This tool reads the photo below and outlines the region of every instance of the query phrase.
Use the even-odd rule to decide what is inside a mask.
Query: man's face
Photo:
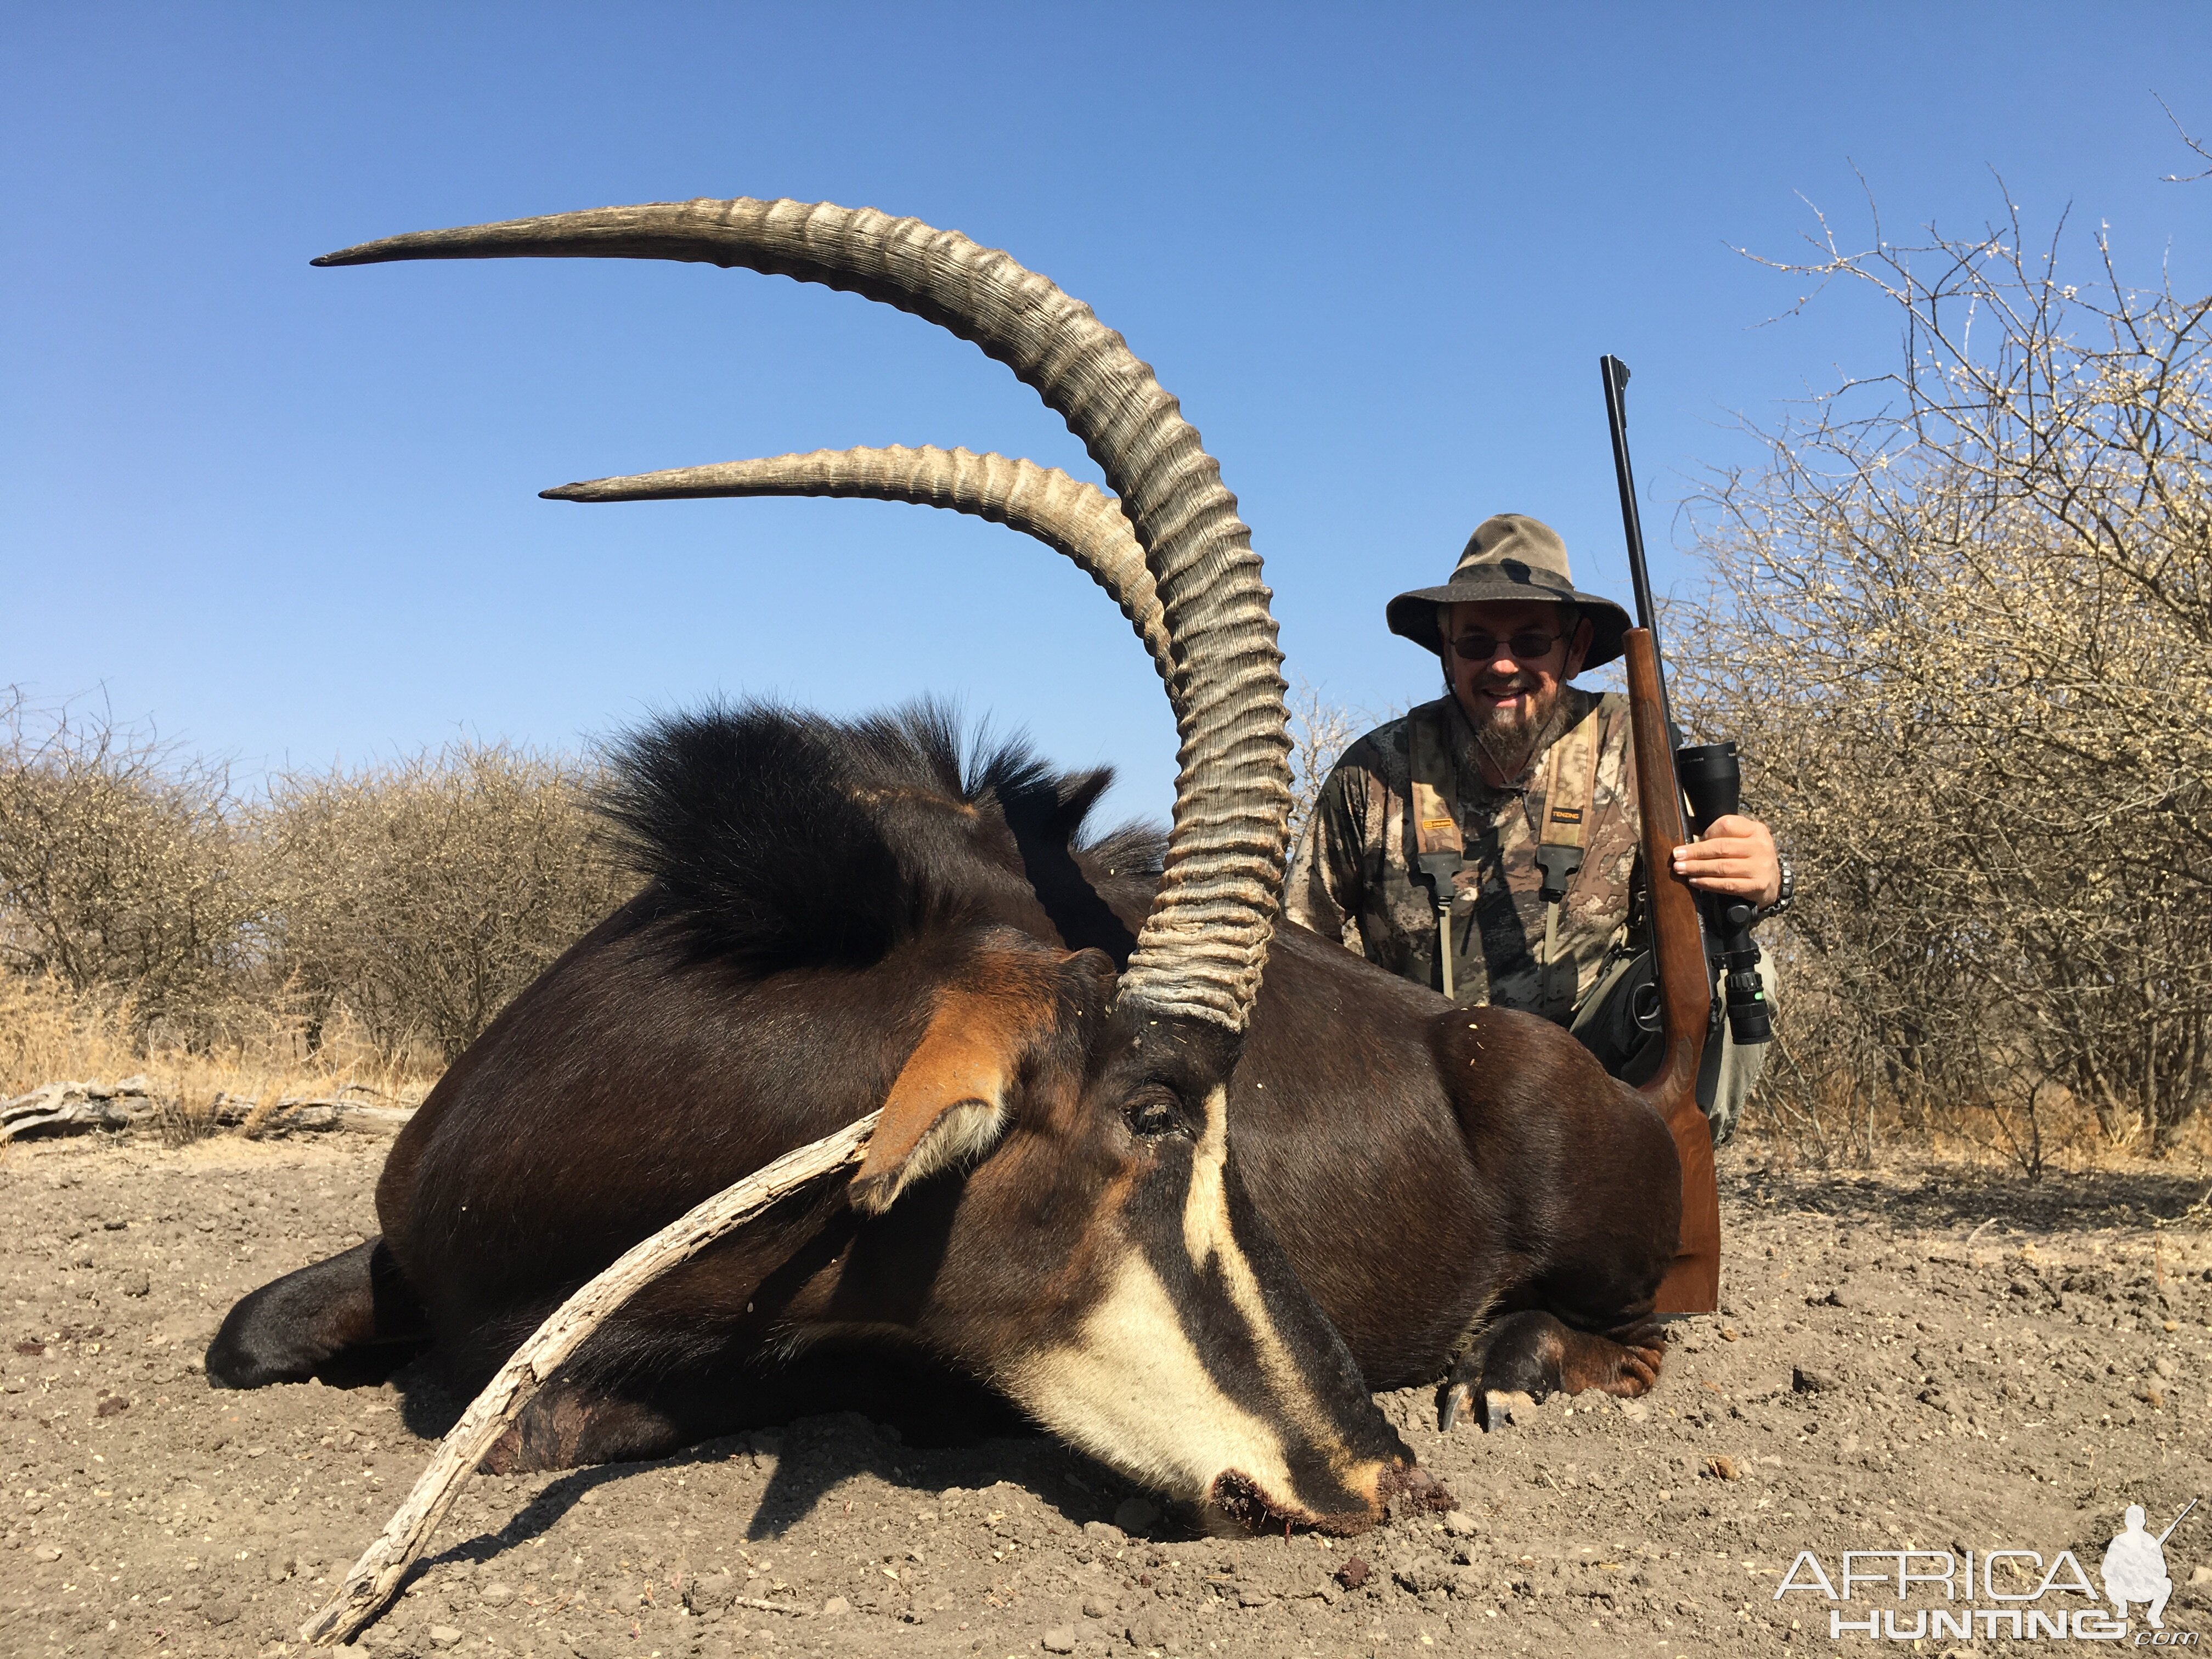
[[[1588,618],[1578,619],[1571,634],[1562,632],[1562,607],[1555,604],[1502,601],[1455,604],[1439,608],[1446,643],[1446,659],[1454,694],[1471,726],[1500,763],[1525,763],[1528,749],[1557,705],[1561,685],[1579,671],[1594,633]],[[1472,658],[1461,647],[1474,650]]]

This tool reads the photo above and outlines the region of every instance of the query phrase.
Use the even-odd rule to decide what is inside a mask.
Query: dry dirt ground
[[[2203,1181],[2154,1172],[2056,1176],[2042,1189],[1950,1168],[1856,1178],[1783,1176],[1733,1152],[1723,1160],[1729,1253],[1723,1314],[1680,1324],[1661,1388],[1644,1402],[1553,1401],[1487,1434],[1471,1424],[1440,1436],[1425,1391],[1384,1401],[1422,1458],[1460,1499],[1449,1527],[1425,1515],[1352,1540],[1204,1538],[1154,1515],[1118,1477],[1033,1435],[924,1447],[851,1414],[804,1419],[660,1461],[543,1477],[474,1479],[404,1597],[363,1641],[375,1655],[659,1656],[1163,1654],[1326,1656],[1479,1651],[1608,1655],[1841,1650],[1818,1594],[1773,1595],[1798,1551],[1814,1550],[1832,1576],[1844,1549],[2071,1548],[2092,1573],[2130,1500],[2159,1528],[2194,1493],[2208,1498],[2166,1547],[2176,1589],[2166,1630],[2211,1632],[2212,1485],[2206,1403],[2212,1324],[2212,1238],[2198,1223],[2157,1229],[2198,1198]],[[5,1247],[0,1655],[276,1655],[426,1462],[439,1409],[391,1386],[210,1392],[199,1370],[201,1348],[238,1294],[362,1237],[383,1143],[346,1134],[321,1144],[68,1142],[15,1146],[0,1163],[0,1242]],[[1923,1642],[1921,1651],[1999,1651],[1978,1629],[1975,1644]]]

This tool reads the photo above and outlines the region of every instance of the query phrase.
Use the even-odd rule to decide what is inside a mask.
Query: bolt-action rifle
[[[1662,1048],[1660,1066],[1641,1091],[1668,1125],[1677,1147],[1682,1181],[1682,1213],[1677,1257],[1657,1292],[1656,1310],[1662,1313],[1711,1312],[1717,1309],[1720,1229],[1711,1127],[1697,1094],[1700,1063],[1712,1020],[1713,986],[1697,895],[1672,872],[1674,851],[1685,841],[1684,787],[1689,785],[1691,823],[1698,830],[1737,808],[1741,776],[1733,742],[1680,748],[1668,704],[1626,429],[1626,364],[1607,355],[1600,361],[1638,624],[1623,636]],[[1747,934],[1754,907],[1730,900],[1718,915],[1708,908],[1727,977],[1726,1007],[1738,1042],[1764,1042],[1771,1038],[1768,1013],[1754,968],[1759,956]]]
[[[1680,792],[1686,801],[1691,832],[1702,836],[1715,820],[1740,810],[1741,774],[1736,744],[1732,740],[1683,747],[1671,714],[1626,434],[1625,391],[1630,371],[1619,359],[1607,356],[1600,360],[1607,392],[1607,410],[1639,628],[1650,635],[1659,703],[1666,721]],[[1700,896],[1699,906],[1711,936],[1712,964],[1723,980],[1723,1006],[1734,1040],[1740,1046],[1763,1044],[1772,1040],[1771,1015],[1756,969],[1761,955],[1750,933],[1758,908],[1748,899],[1723,895]]]

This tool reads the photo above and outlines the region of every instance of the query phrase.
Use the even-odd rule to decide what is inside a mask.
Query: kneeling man
[[[1575,675],[1614,659],[1630,618],[1616,603],[1573,588],[1564,542],[1553,529],[1526,515],[1498,514],[1477,528],[1447,584],[1398,595],[1386,609],[1389,629],[1441,657],[1447,694],[1369,733],[1347,750],[1328,778],[1294,855],[1286,885],[1285,915],[1396,973],[1467,1004],[1493,1004],[1531,1012],[1569,1027],[1618,1076],[1638,1083],[1656,1067],[1661,1047],[1642,890],[1627,699],[1571,686]],[[1770,916],[1788,906],[1791,876],[1765,825],[1747,815],[1724,816],[1676,854],[1675,871],[1701,892],[1748,897]],[[1735,1047],[1723,1022],[1709,1036],[1699,1093],[1717,1140],[1732,1132],[1765,1049]]]

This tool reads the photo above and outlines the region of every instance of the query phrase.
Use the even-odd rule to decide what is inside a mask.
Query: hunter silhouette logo
[[[2148,1623],[2154,1631],[2163,1630],[2162,1613],[2173,1589],[2163,1557],[2163,1545],[2198,1500],[2194,1496],[2166,1529],[2154,1538],[2145,1529],[2145,1511],[2141,1505],[2130,1505],[2124,1512],[2124,1530],[2112,1538],[2104,1555],[2100,1569],[2107,1598],[2112,1603],[2115,1618],[2125,1618],[2130,1602],[2144,1603]]]
[[[2167,1631],[2162,1617],[2174,1589],[2163,1547],[2200,1501],[2193,1496],[2161,1533],[2148,1533],[2144,1507],[2131,1504],[2101,1558],[2102,1595],[2073,1550],[2062,1548],[2047,1559],[2040,1550],[2014,1547],[1940,1550],[1913,1547],[1844,1551],[1831,1567],[1813,1550],[1800,1551],[1774,1590],[1776,1601],[1801,1594],[1827,1603],[1830,1640],[1855,1636],[1893,1642],[1954,1638],[2037,1641],[2125,1641],[2130,1636],[2129,1608],[2140,1607],[2149,1629],[2134,1633],[2134,1646],[2197,1648],[2197,1633]]]

